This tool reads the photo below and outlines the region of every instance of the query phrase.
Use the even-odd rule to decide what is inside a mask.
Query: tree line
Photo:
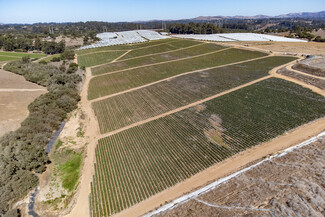
[[[19,209],[10,210],[11,206],[18,200],[26,196],[29,191],[38,185],[38,179],[37,175],[45,171],[47,165],[50,161],[45,151],[45,147],[61,123],[66,117],[67,114],[77,108],[77,104],[80,99],[79,92],[77,89],[78,84],[82,81],[82,77],[77,73],[78,65],[74,63],[69,64],[67,69],[62,67],[58,68],[54,66],[30,62],[29,57],[25,57],[21,60],[9,63],[5,67],[6,70],[22,75],[28,80],[47,87],[48,92],[40,96],[28,106],[29,116],[21,123],[21,127],[17,130],[4,135],[0,140],[0,216],[19,216]]]
[[[49,41],[42,41],[40,37],[38,37],[34,40],[25,36],[15,36],[11,34],[3,34],[5,35],[0,35],[0,50],[1,48],[5,51],[11,51],[24,52],[36,50],[38,51],[42,51],[47,54],[55,54],[64,52],[66,46],[64,40],[59,41],[61,42]]]
[[[191,22],[187,24],[181,23],[174,23],[169,25],[169,31],[174,34],[208,34],[223,33],[224,31],[223,29],[216,25],[209,23],[197,23]]]

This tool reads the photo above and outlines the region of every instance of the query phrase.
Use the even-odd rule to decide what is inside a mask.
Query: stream
[[[28,214],[34,217],[40,217],[34,210],[34,208],[36,197],[38,193],[39,189],[38,185],[30,195],[30,201],[28,205]],[[64,127],[66,122],[64,120],[60,125],[60,127],[56,132],[52,138],[48,143],[45,150],[47,155],[49,154],[53,146],[60,134]]]

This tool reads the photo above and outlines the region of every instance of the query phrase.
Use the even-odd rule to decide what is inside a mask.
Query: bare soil
[[[74,38],[64,37],[64,38],[61,36],[57,37],[55,40],[56,42],[60,42],[61,40],[65,40],[66,46],[79,46],[83,45],[83,39],[82,37],[73,39]]]
[[[319,88],[323,90],[325,90],[325,80],[317,78],[311,76],[296,72],[297,71],[290,70],[284,67],[276,72],[279,74],[284,75],[298,80],[310,85],[312,85]]]
[[[249,46],[247,47],[257,48],[274,52],[289,53],[301,55],[303,54],[306,55],[312,55],[325,56],[325,43],[307,42],[308,43],[302,42],[231,42],[231,44],[244,46],[245,44]],[[223,44],[227,45],[227,42]]]
[[[296,150],[282,157],[267,161],[260,165],[221,185],[210,191],[172,209],[162,213],[157,216],[222,216],[226,217],[235,216],[325,216],[325,193],[324,189],[325,175],[324,171],[325,163],[325,138],[323,137],[318,141],[302,148]]]
[[[0,132],[0,137],[9,132],[17,129],[20,127],[20,123],[28,116],[28,111],[27,106],[36,98],[42,94],[46,93],[46,88],[40,86],[27,81],[21,76],[10,72],[5,71],[0,69]]]

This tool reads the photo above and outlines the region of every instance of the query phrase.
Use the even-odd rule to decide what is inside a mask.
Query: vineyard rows
[[[113,46],[101,47],[89,49],[77,50],[77,54],[80,55],[93,53],[100,52],[118,50],[122,50],[126,51],[132,49],[140,49],[145,48],[149,46],[158,46],[163,44],[167,44],[175,41],[178,39],[166,39],[164,40],[150,41],[148,42],[133,44],[117,45]]]
[[[111,61],[117,58],[126,52],[127,51],[108,51],[106,52],[96,53],[92,54],[78,55],[78,62],[80,66],[90,67],[96,65],[103,64]]]
[[[126,55],[125,56],[121,58],[121,60],[135,57],[140,56],[158,53],[160,52],[164,52],[176,50],[177,49],[186,47],[197,44],[199,44],[202,42],[187,40],[176,40],[169,43],[160,45],[158,46],[144,47],[140,49],[134,49]]]
[[[133,91],[96,102],[92,104],[99,123],[101,133],[109,132],[146,119],[169,111],[208,97],[243,84],[260,78],[268,75],[268,71],[277,66],[295,60],[291,57],[267,57],[267,58],[221,68],[214,69],[186,75]]]
[[[266,54],[258,52],[236,49],[230,49],[202,56],[168,63],[164,63],[157,65],[134,69],[117,73],[98,76],[94,77],[90,82],[88,92],[88,99],[94,99],[99,97],[108,95],[150,83],[186,72],[198,70],[210,67],[214,67],[226,64],[234,63],[240,61],[266,56]]]
[[[200,43],[193,46],[187,47],[181,50],[169,51],[171,52],[160,54],[156,54],[148,56],[141,56],[129,59],[121,60],[114,63],[111,63],[92,69],[92,74],[98,74],[99,71],[103,71],[106,73],[115,71],[126,70],[129,68],[134,67],[144,66],[150,64],[167,61],[180,59],[181,58],[185,58],[202,54],[212,52],[224,48],[226,48],[215,44]]]
[[[95,175],[91,187],[91,207],[92,217],[108,216],[121,211],[186,179],[220,161],[257,144],[265,142],[298,126],[324,116],[325,112],[325,101],[323,97],[314,93],[310,90],[289,82],[275,78],[271,78],[209,101],[201,105],[178,112],[173,114],[118,133],[100,140],[96,149]]]

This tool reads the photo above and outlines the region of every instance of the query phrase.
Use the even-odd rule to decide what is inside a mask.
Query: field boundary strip
[[[133,50],[127,50],[126,52],[115,59],[110,62],[111,63],[113,63],[117,61],[121,58],[123,57],[132,51]]]
[[[274,159],[284,156],[289,153],[308,145],[319,140],[320,138],[325,136],[325,131],[323,131],[323,132],[314,137],[313,137],[308,140],[286,149],[279,154],[273,155],[275,156],[270,156],[263,160],[255,164],[245,168],[241,170],[223,178],[219,179],[216,181],[202,188],[191,193],[178,198],[154,211],[147,214],[142,217],[149,217],[174,208],[188,201],[197,197],[214,189],[220,185],[256,167],[264,163],[264,162],[271,161]]]
[[[323,90],[317,87],[306,83],[299,80],[295,78],[290,77],[277,73],[278,70],[284,67],[285,67],[290,70],[290,68],[294,63],[291,62],[291,63],[285,65],[281,67],[281,66],[275,68],[270,71],[270,74],[277,78],[289,81],[290,82],[295,83],[303,87],[307,88],[320,95],[325,96],[325,90]],[[301,59],[303,58],[298,58]],[[293,61],[294,62],[297,60]]]
[[[137,87],[133,88],[123,91],[106,96],[100,97],[89,101],[94,102],[95,102],[103,100],[109,98],[120,95],[137,90],[143,88],[160,83],[166,81],[179,77],[189,74],[195,73],[203,71],[209,70],[226,67],[228,66],[240,64],[258,60],[267,58],[272,56],[262,56],[264,57],[259,57],[247,60],[240,61],[238,62],[221,65],[207,68],[197,70],[193,71],[186,72],[173,76],[163,79],[150,83]]]
[[[263,77],[247,83],[236,87],[231,89],[214,95],[206,98],[187,105],[178,108],[150,118],[143,120],[127,126],[121,128],[101,135],[99,139],[101,139],[121,132],[134,127],[139,126],[144,124],[161,118],[175,113],[186,109],[203,103],[216,98],[227,94],[240,89],[251,85],[273,77],[272,75],[268,75],[268,76]]]
[[[204,56],[220,52],[230,49],[234,49],[233,48],[228,48],[230,47],[215,51],[202,54],[201,54],[194,56],[182,58],[174,60],[172,60],[161,62],[150,64],[140,66],[132,67],[127,69],[119,70],[111,72],[104,73],[96,75],[93,75],[93,77],[98,77],[121,72],[128,71],[135,69],[158,65],[174,62],[190,59]],[[98,67],[102,65],[100,65],[95,66]],[[106,63],[105,65],[107,65]],[[92,67],[91,68],[92,70]]]
[[[294,66],[292,65],[291,65],[286,68],[289,70],[295,72],[299,74],[300,74],[310,77],[322,80],[325,80],[325,77],[322,77],[306,73],[292,68]]]

